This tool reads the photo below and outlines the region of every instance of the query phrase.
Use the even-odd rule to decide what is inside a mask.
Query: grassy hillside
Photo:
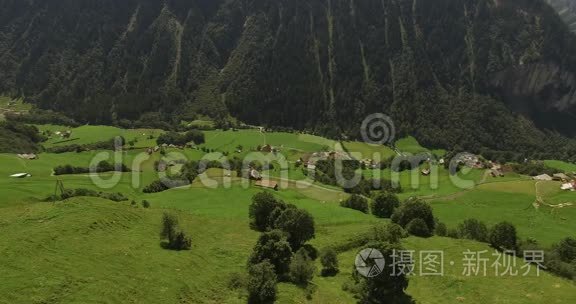
[[[194,197],[207,197],[199,200],[186,200],[179,196],[171,193],[161,200],[175,202],[162,205],[153,197],[153,209],[134,208],[125,203],[114,203],[98,199],[78,198],[56,204],[32,204],[25,207],[2,208],[0,247],[4,255],[0,262],[0,269],[4,274],[0,280],[1,303],[37,303],[54,302],[65,303],[90,302],[109,303],[119,302],[138,303],[245,303],[244,292],[227,289],[227,282],[232,273],[243,271],[246,259],[258,235],[249,229],[246,215],[247,203],[240,197],[233,203],[215,193],[211,194],[194,192]],[[538,279],[533,271],[528,277],[466,277],[462,275],[462,252],[464,248],[475,251],[490,250],[487,246],[469,241],[436,238],[426,239],[410,238],[402,244],[410,250],[445,250],[446,276],[440,278],[412,277],[408,291],[418,303],[460,303],[464,298],[466,303],[540,303],[547,298],[554,298],[557,303],[570,303],[575,300],[576,288],[571,282],[553,277],[545,273]],[[318,203],[295,200],[299,207],[307,208],[318,219],[318,238],[312,243],[320,248],[340,242],[353,235],[368,229],[371,218],[332,205],[317,207]],[[340,288],[349,279],[357,248],[339,255],[342,272],[335,277],[323,278],[318,276],[313,280],[318,289],[311,301],[306,301],[303,290],[288,284],[279,284],[280,295],[278,303],[346,303],[354,301],[351,296]],[[180,252],[166,251],[160,247],[158,237],[161,216],[164,210],[157,208],[169,206],[184,210],[175,212],[184,226],[192,234],[193,246],[192,251]],[[455,261],[455,266],[449,266],[449,261]]]
[[[252,195],[261,191],[232,176],[232,188],[210,188],[196,180],[191,186],[153,194],[143,194],[141,188],[159,177],[152,166],[161,156],[157,153],[144,160],[136,162],[144,148],[114,154],[108,151],[57,154],[41,153],[38,160],[25,161],[12,154],[0,154],[0,251],[4,257],[0,261],[0,303],[246,303],[246,291],[228,289],[228,281],[236,273],[244,273],[247,259],[258,237],[257,233],[249,229],[248,210]],[[538,183],[513,173],[501,178],[490,177],[483,169],[460,173],[459,178],[471,182],[470,187],[456,187],[445,168],[437,171],[438,180],[422,176],[417,170],[401,172],[399,179],[403,189],[400,198],[418,196],[430,201],[436,216],[451,228],[467,218],[477,218],[490,225],[503,220],[513,222],[522,238],[531,237],[548,246],[575,231],[576,207],[553,208],[557,204],[576,201],[576,192],[560,192],[558,182]],[[455,261],[442,278],[411,277],[408,292],[418,303],[540,303],[552,298],[557,303],[574,303],[576,287],[572,282],[546,274],[541,277],[466,277],[462,275],[462,252],[466,250],[490,250],[487,245],[469,241],[434,237],[429,239],[409,238],[402,245],[409,250],[445,250],[445,262]],[[291,168],[290,180],[277,180],[288,187],[273,193],[276,197],[311,212],[316,221],[316,238],[310,243],[319,249],[343,243],[370,230],[373,225],[387,221],[340,206],[339,202],[349,196],[337,188],[318,184],[303,189],[294,179],[300,169]],[[355,256],[360,247],[339,254],[341,272],[335,277],[314,277],[313,284],[318,287],[311,300],[306,299],[306,291],[291,284],[279,283],[279,303],[352,303],[355,299],[341,288],[350,278]],[[103,181],[98,187],[88,175],[51,176],[54,166],[68,164],[85,167],[100,153],[107,153],[136,170],[122,175],[118,183],[113,182],[111,173],[101,174]],[[174,252],[161,249],[158,236],[162,214],[167,211],[177,215],[185,230],[189,231],[193,245],[190,251]],[[264,136],[257,131],[244,130],[238,132],[209,131],[205,147],[232,153],[239,144],[248,149],[261,144]],[[96,198],[76,198],[54,204],[39,201],[54,192],[55,183],[59,178],[67,189],[86,188],[108,192],[123,192],[130,200],[118,203]],[[298,153],[313,152],[335,142],[311,136],[287,133],[266,133],[266,142]],[[81,134],[82,142],[89,143],[115,135],[140,136],[140,131],[101,127],[81,127],[72,133]],[[204,156],[200,150],[168,150],[167,159],[199,159]],[[365,176],[393,177],[389,169],[380,171],[364,171]],[[205,174],[217,181],[225,175],[221,169],[211,169]],[[401,147],[414,151],[421,149],[413,140],[406,140]],[[20,172],[30,173],[32,178],[12,179],[7,176]],[[533,205],[538,192],[546,204],[536,209]],[[139,205],[142,200],[148,200],[152,207],[146,210]],[[131,206],[129,201],[136,200],[138,207]],[[278,171],[269,174],[279,176]]]

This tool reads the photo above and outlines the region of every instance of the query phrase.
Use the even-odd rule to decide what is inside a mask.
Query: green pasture
[[[571,173],[576,172],[576,164],[555,160],[545,160],[544,162],[546,166],[563,171],[567,173]]]
[[[128,140],[139,138],[134,149],[123,152],[98,151],[59,154],[39,153],[39,160],[23,160],[12,154],[0,154],[0,251],[4,255],[0,262],[0,303],[246,303],[246,291],[228,289],[227,282],[234,273],[244,273],[246,262],[259,234],[249,229],[248,210],[253,195],[263,190],[220,169],[211,169],[189,186],[153,194],[142,194],[142,188],[160,177],[153,166],[162,157],[167,160],[221,159],[221,152],[233,152],[239,144],[243,146],[242,156],[264,143],[279,147],[288,154],[289,167],[286,173],[278,167],[264,173],[284,187],[273,195],[308,211],[315,217],[316,237],[310,243],[319,249],[339,244],[370,230],[374,224],[388,222],[338,205],[349,196],[336,187],[319,184],[303,186],[304,174],[293,163],[303,153],[320,151],[327,147],[343,148],[339,143],[310,135],[286,133],[262,133],[252,130],[206,132],[206,147],[218,151],[212,155],[193,149],[168,149],[166,156],[145,154],[145,148],[154,144],[143,137],[149,130],[124,130],[108,127],[84,126],[71,131],[80,138],[75,143],[91,143],[122,135]],[[576,231],[576,204],[557,209],[554,205],[576,202],[576,192],[561,191],[559,182],[536,182],[526,177],[507,173],[505,177],[492,178],[483,170],[464,170],[454,177],[443,168],[434,167],[430,176],[424,176],[417,170],[396,174],[388,170],[363,170],[366,178],[398,179],[404,191],[398,196],[403,199],[416,195],[430,201],[437,218],[452,228],[467,218],[475,218],[492,225],[503,220],[515,224],[521,238],[534,238],[547,247]],[[469,241],[434,237],[429,239],[409,238],[402,245],[409,250],[444,250],[446,263],[455,262],[443,277],[411,277],[408,292],[418,303],[540,303],[551,298],[557,303],[574,303],[576,288],[573,283],[544,273],[541,277],[468,277],[461,275],[462,252],[466,250],[491,250],[487,245]],[[279,283],[279,303],[349,303],[355,301],[351,294],[342,290],[342,285],[349,280],[358,248],[339,254],[341,272],[333,278],[314,277],[313,284],[318,287],[311,300],[306,299],[306,291],[291,284]],[[190,251],[176,252],[161,249],[158,237],[163,212],[174,212],[192,237],[193,247]],[[57,179],[63,181],[65,188],[87,188],[107,192],[121,192],[131,200],[119,203],[94,198],[75,198],[54,204],[40,201],[54,192]],[[134,171],[117,176],[113,174],[52,176],[52,169],[60,164],[87,167],[96,160],[121,161]],[[401,151],[421,152],[421,148],[414,139],[400,141]],[[356,145],[367,154],[374,148],[357,143],[343,143],[346,149]],[[546,204],[537,208],[533,205],[537,191]],[[31,173],[31,178],[13,179],[9,174]],[[150,210],[138,205],[147,199],[151,204]],[[42,130],[61,130],[56,126],[41,126]],[[228,179],[231,187],[224,187],[221,182]],[[46,146],[61,145],[51,141]],[[133,199],[138,206],[129,205]]]
[[[41,132],[50,131],[52,135],[43,145],[48,148],[58,146],[63,146],[75,144],[81,145],[111,140],[112,139],[118,136],[124,137],[128,147],[130,147],[127,142],[134,142],[134,147],[139,148],[146,148],[156,146],[156,138],[165,131],[154,129],[122,129],[110,126],[91,126],[89,125],[72,128],[64,126],[48,125],[37,125]],[[65,139],[55,134],[58,131],[62,132],[68,130],[72,132],[72,133],[69,139]],[[151,136],[154,138],[149,138]]]

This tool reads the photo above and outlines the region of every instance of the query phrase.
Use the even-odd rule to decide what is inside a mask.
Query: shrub
[[[373,227],[373,231],[370,237],[373,241],[382,242],[387,242],[393,244],[399,244],[401,239],[408,236],[407,232],[400,226],[394,223],[388,223],[386,224],[380,224]]]
[[[249,276],[247,284],[247,288],[249,296],[249,303],[271,303],[276,300],[277,288],[277,277],[275,273],[274,266],[267,261],[253,265],[249,269]]]
[[[302,249],[306,250],[307,253],[310,258],[314,261],[317,259],[319,254],[318,251],[313,245],[309,244],[304,244],[302,247]]]
[[[229,289],[234,290],[245,288],[247,285],[247,278],[244,274],[235,272],[230,275],[227,285]]]
[[[448,229],[445,223],[440,222],[436,224],[436,226],[435,231],[434,231],[437,236],[446,237],[448,234]]]
[[[167,178],[162,178],[162,179],[154,181],[149,185],[145,187],[141,190],[145,193],[156,193],[165,191],[173,188],[182,187],[190,184],[190,181],[183,179],[177,179],[175,180]]]
[[[314,263],[310,258],[304,248],[301,248],[294,256],[291,262],[289,267],[290,271],[290,277],[293,283],[303,286],[307,285],[312,279],[316,270]]]
[[[406,226],[406,230],[412,235],[420,237],[429,237],[431,234],[426,223],[423,219],[419,218],[415,218]]]
[[[186,233],[180,230],[178,226],[178,221],[177,217],[171,214],[165,213],[162,219],[162,229],[160,235],[161,240],[167,240],[164,247],[168,249],[175,250],[189,250],[191,247],[191,238],[187,237]]]
[[[150,208],[151,205],[150,202],[146,201],[148,200],[143,200],[142,203],[143,208]]]
[[[68,199],[74,197],[99,197],[105,199],[111,200],[117,202],[127,201],[128,199],[121,193],[111,193],[99,192],[89,189],[79,188],[77,189],[67,189],[59,196],[51,196],[45,199],[45,201],[62,200]]]
[[[339,271],[338,259],[336,251],[332,248],[325,248],[327,249],[323,250],[320,256],[320,261],[323,267],[321,273],[322,276],[332,276],[336,275]]]
[[[555,245],[555,250],[561,260],[568,263],[576,261],[576,239],[569,237],[560,241],[560,242],[556,247]]]
[[[488,242],[488,230],[486,225],[482,222],[475,219],[467,219],[462,223],[458,225],[458,234],[459,238],[474,240],[481,242]]]
[[[517,237],[516,228],[511,224],[507,222],[502,222],[495,225],[490,231],[489,239],[491,246],[497,249],[508,250],[517,250],[518,245],[517,242]]]
[[[376,217],[383,218],[390,218],[397,207],[401,204],[396,195],[388,193],[380,193],[374,200],[372,207],[372,212]]]
[[[351,197],[341,203],[341,206],[347,208],[353,209],[368,214],[369,212],[369,208],[368,201],[360,195],[354,194]]]
[[[458,229],[452,228],[451,228],[447,230],[447,234],[446,236],[450,238],[457,239],[459,238],[459,234]]]

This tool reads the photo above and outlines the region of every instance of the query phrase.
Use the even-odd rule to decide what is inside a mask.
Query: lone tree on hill
[[[431,233],[427,226],[425,221],[421,218],[417,218],[410,221],[406,227],[407,232],[411,234],[412,235],[420,237],[427,237],[431,236]]]
[[[505,250],[515,250],[518,248],[517,243],[517,235],[515,226],[510,223],[506,222],[502,222],[497,224],[491,229],[489,238],[490,240],[490,244],[495,248]]]

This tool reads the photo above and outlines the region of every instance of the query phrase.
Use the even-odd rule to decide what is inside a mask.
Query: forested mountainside
[[[19,95],[41,107],[65,112],[81,122],[114,123],[121,119],[135,120],[145,113],[159,112],[168,120],[200,113],[222,120],[230,115],[248,123],[306,129],[332,136],[357,136],[361,121],[368,113],[383,112],[392,115],[399,133],[415,135],[425,145],[452,148],[457,145],[469,149],[487,148],[500,151],[531,151],[576,154],[564,138],[543,129],[573,137],[576,127],[576,37],[545,0],[166,0],[0,0],[0,92]]]
[[[551,5],[555,8],[562,19],[569,27],[572,32],[576,32],[576,0],[545,0]]]

